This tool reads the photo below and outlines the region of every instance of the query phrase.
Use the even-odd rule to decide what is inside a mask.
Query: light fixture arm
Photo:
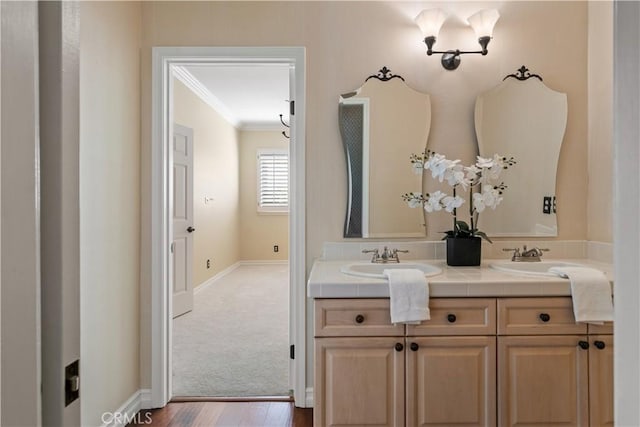
[[[427,47],[427,55],[430,56],[434,54],[442,54],[441,62],[444,68],[448,70],[454,70],[458,68],[460,61],[460,55],[465,54],[480,54],[484,56],[487,55],[488,51],[487,47],[492,37],[486,36],[481,37],[477,40],[483,50],[475,51],[462,51],[458,49],[454,50],[440,51],[433,50],[433,46],[436,41],[436,36],[430,36],[423,39]]]

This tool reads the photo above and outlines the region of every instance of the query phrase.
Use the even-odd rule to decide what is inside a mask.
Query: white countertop
[[[490,262],[505,261],[506,260],[486,260],[478,267],[449,267],[444,260],[420,260],[423,262],[438,266],[443,270],[441,274],[427,278],[429,285],[429,293],[431,297],[497,297],[520,296],[571,296],[569,280],[558,277],[538,276],[530,276],[499,271],[489,267]],[[345,274],[340,271],[341,267],[347,264],[364,261],[358,260],[347,260],[331,261],[317,260],[313,265],[307,285],[308,296],[314,298],[389,298],[388,283],[386,279],[363,277]],[[612,265],[585,259],[555,259],[552,261],[562,261],[576,263],[602,270],[613,284]]]

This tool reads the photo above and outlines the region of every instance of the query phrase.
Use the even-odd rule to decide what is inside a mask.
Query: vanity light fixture
[[[444,68],[448,70],[454,70],[458,68],[460,61],[460,55],[465,54],[479,54],[486,55],[488,52],[487,47],[492,37],[493,29],[500,15],[498,11],[494,9],[484,9],[470,16],[467,20],[474,30],[478,38],[478,42],[482,49],[478,51],[462,51],[458,49],[454,50],[440,51],[434,51],[433,47],[437,39],[440,30],[447,16],[441,8],[424,10],[414,19],[424,35],[424,41],[427,47],[427,55],[438,54],[442,54],[441,62]]]

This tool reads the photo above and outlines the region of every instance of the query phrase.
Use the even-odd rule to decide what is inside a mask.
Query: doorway
[[[295,101],[295,111],[291,118],[289,133],[290,137],[290,168],[289,273],[289,341],[292,358],[289,362],[290,385],[296,405],[306,407],[312,402],[306,397],[305,334],[305,273],[304,176],[305,48],[252,48],[161,47],[153,49],[152,132],[153,143],[152,148],[152,303],[151,369],[152,373],[151,406],[162,407],[171,399],[172,381],[172,313],[171,288],[173,275],[170,250],[173,227],[171,219],[171,195],[168,189],[172,188],[170,137],[173,133],[171,71],[174,66],[213,64],[288,64],[290,71],[290,99]]]
[[[177,398],[196,397],[284,397],[289,395],[289,338],[288,217],[289,145],[286,123],[290,121],[289,64],[224,64],[172,66],[173,175],[173,213],[174,239],[172,245],[173,270],[172,395]]]

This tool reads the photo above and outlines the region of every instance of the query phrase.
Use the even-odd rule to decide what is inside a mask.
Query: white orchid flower
[[[411,208],[415,208],[419,207],[423,204],[422,197],[422,193],[412,192],[411,195],[411,199],[408,200],[408,206]]]
[[[462,165],[455,163],[449,168],[445,171],[443,176],[447,181],[449,185],[454,186],[461,184],[465,190],[469,184],[465,177],[465,173]]]
[[[437,191],[432,193],[429,197],[425,202],[424,207],[425,211],[429,212],[434,212],[442,210],[441,200],[447,195],[441,191]]]
[[[445,156],[437,153],[432,153],[427,159],[425,163],[424,164],[424,169],[427,170],[432,170],[433,167],[443,160],[445,160]]]
[[[464,169],[467,180],[472,181],[473,181],[478,178],[478,174],[483,170],[475,165],[470,165],[472,166],[466,167]]]
[[[489,168],[493,167],[494,163],[494,159],[492,158],[484,158],[480,156],[477,156],[476,166],[482,169]]]
[[[456,209],[460,207],[464,202],[464,201],[465,200],[458,196],[453,197],[451,196],[447,196],[442,199],[442,204],[444,204],[445,210],[446,211],[450,213],[451,213]]]
[[[422,160],[417,160],[412,163],[412,167],[413,171],[416,175],[421,175],[423,172],[424,168],[424,164]]]
[[[482,189],[482,193],[473,193],[473,201],[474,207],[479,213],[484,211],[485,208],[489,207],[495,209],[499,205],[503,198],[500,195],[499,191],[490,185],[484,185]]]

